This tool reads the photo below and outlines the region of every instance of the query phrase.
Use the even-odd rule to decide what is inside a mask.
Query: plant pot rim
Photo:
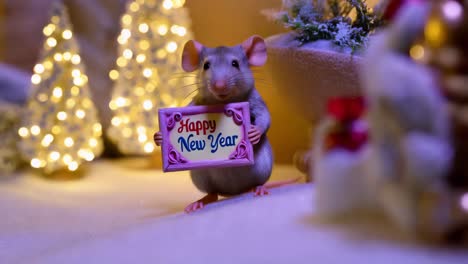
[[[341,96],[359,96],[363,93],[360,87],[359,70],[363,62],[362,57],[330,50],[306,48],[297,45],[298,41],[295,42],[293,34],[280,34],[269,37],[266,41],[269,59],[268,68],[272,79],[273,85],[278,93],[284,100],[290,106],[307,119],[314,122],[325,115],[325,103],[329,98]]]
[[[338,57],[342,57],[348,60],[351,58],[358,60],[364,59],[363,58],[362,52],[353,53],[349,50],[340,47],[334,44],[329,40],[320,40],[303,44],[294,38],[297,36],[292,32],[287,32],[273,35],[266,38],[265,40],[268,50],[272,51],[277,50],[293,50],[296,52],[313,53],[334,56]],[[322,45],[313,45],[317,43]]]

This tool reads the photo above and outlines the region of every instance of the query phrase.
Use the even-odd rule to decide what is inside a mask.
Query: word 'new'
[[[224,136],[220,132],[216,137],[212,135],[208,135],[209,144],[211,148],[211,153],[216,153],[219,147],[223,148],[225,147],[236,146],[236,141],[239,137],[236,135],[228,136]],[[206,142],[204,139],[200,140],[193,140],[194,135],[190,134],[186,140],[183,136],[178,138],[178,142],[180,145],[181,153],[185,150],[189,152],[194,151],[203,151],[206,146]]]

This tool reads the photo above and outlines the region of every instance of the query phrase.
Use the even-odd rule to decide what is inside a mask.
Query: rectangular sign
[[[159,121],[160,131],[163,137],[162,149],[163,171],[167,172],[172,171],[187,170],[203,168],[224,167],[229,167],[246,165],[250,165],[254,163],[253,149],[248,137],[248,130],[250,127],[250,120],[249,103],[243,102],[223,105],[209,106],[192,106],[176,108],[164,108],[159,110]]]

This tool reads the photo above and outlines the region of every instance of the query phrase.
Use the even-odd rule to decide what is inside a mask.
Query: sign
[[[243,102],[223,105],[209,106],[194,106],[175,108],[164,108],[159,110],[159,122],[160,128],[163,138],[162,149],[163,171],[167,172],[172,171],[219,167],[230,167],[254,164],[253,149],[248,137],[248,130],[250,127],[250,120],[249,103]]]

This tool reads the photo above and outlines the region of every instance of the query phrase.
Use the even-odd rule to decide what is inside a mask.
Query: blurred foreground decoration
[[[180,63],[181,53],[184,45],[191,37],[189,15],[183,6],[185,1],[181,0],[134,0],[128,4],[126,13],[121,18],[122,31],[118,38],[119,48],[119,56],[116,62],[117,68],[109,72],[109,76],[115,83],[112,99],[108,107],[114,112],[108,132],[109,137],[115,142],[122,153],[129,155],[143,155],[152,153],[155,149],[153,134],[159,130],[158,119],[158,108],[181,106],[187,104],[190,100],[189,96],[191,91],[196,89],[195,82],[192,75],[183,75]]]
[[[30,86],[30,74],[15,67],[10,65],[1,63],[0,66],[0,138],[2,139],[0,142],[0,173],[11,173],[18,169],[24,164],[17,146],[19,139],[18,130],[21,120],[24,105],[28,98],[28,90]]]
[[[97,116],[97,112],[91,98],[87,77],[81,60],[78,43],[74,38],[67,11],[61,2],[55,2],[52,8],[50,23],[44,27],[43,32],[45,39],[39,61],[34,68],[34,73],[31,78],[32,89],[30,98],[22,118],[22,123],[18,131],[21,141],[18,148],[33,168],[40,168],[44,173],[49,174],[61,170],[76,171],[84,161],[91,161],[102,153],[102,128]]]
[[[370,116],[373,160],[371,174],[382,176],[379,185],[384,206],[389,216],[405,230],[434,241],[463,243],[468,245],[468,147],[468,81],[467,59],[468,43],[468,25],[466,5],[453,0],[434,0],[427,2],[414,2],[404,5],[392,24],[375,44],[369,55],[364,76],[366,92],[370,100]]]
[[[429,66],[437,71],[436,79],[443,94],[447,101],[449,114],[452,125],[452,130],[451,137],[454,148],[454,158],[452,162],[452,168],[449,177],[449,182],[453,188],[468,188],[468,13],[465,0],[465,6],[454,0],[438,0],[431,3],[433,4],[427,21],[424,28],[423,37],[410,47],[409,54],[414,60]]]
[[[19,152],[17,148],[17,144],[19,137],[17,132],[19,127],[22,108],[20,105],[0,101],[0,136],[2,139],[0,142],[0,173],[10,173],[14,171],[19,168],[22,164],[22,160]]]
[[[374,39],[367,53],[361,74],[366,100],[368,104],[369,144],[356,154],[346,150],[335,151],[316,157],[315,173],[319,213],[326,217],[349,212],[357,214],[358,210],[382,212],[405,232],[415,237],[441,243],[454,243],[468,245],[468,187],[466,183],[468,158],[467,135],[468,84],[466,66],[467,33],[466,6],[452,0],[435,0],[430,2],[406,3],[396,15],[394,21]],[[328,199],[319,199],[322,197],[333,197]]]

